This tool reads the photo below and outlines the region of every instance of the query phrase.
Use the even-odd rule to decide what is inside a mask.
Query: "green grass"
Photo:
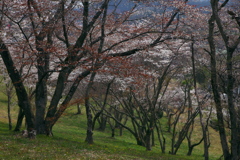
[[[115,138],[111,138],[111,133],[109,128],[104,132],[94,131],[94,145],[89,145],[84,142],[86,134],[86,119],[85,114],[81,115],[73,115],[76,112],[75,107],[70,107],[64,115],[60,119],[53,129],[54,137],[48,137],[44,135],[38,135],[36,139],[30,140],[8,130],[7,118],[5,110],[7,109],[2,107],[0,110],[0,121],[0,159],[7,159],[11,160],[18,159],[34,159],[38,160],[44,159],[48,160],[55,159],[62,160],[71,159],[90,160],[94,159],[99,160],[103,159],[130,160],[130,159],[139,160],[151,159],[156,160],[203,160],[203,146],[201,145],[195,148],[192,156],[186,156],[187,150],[187,145],[185,141],[176,156],[168,154],[170,142],[169,134],[165,133],[167,140],[167,146],[166,153],[162,154],[158,144],[150,151],[146,151],[145,147],[138,146],[133,136],[128,131],[124,130],[123,136],[119,136],[117,132]],[[210,159],[216,159],[220,157],[221,153],[218,148],[210,148]],[[217,136],[217,134],[212,131],[211,136]],[[12,114],[16,116],[16,112]],[[216,143],[215,141],[211,143]]]

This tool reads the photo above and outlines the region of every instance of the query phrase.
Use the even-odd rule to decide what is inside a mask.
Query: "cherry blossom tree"
[[[111,63],[115,61],[120,57],[126,57],[146,51],[157,46],[165,41],[181,35],[179,31],[179,21],[182,17],[180,15],[192,9],[185,1],[163,1],[152,4],[148,2],[142,2],[115,0],[90,1],[86,0],[79,1],[71,0],[47,1],[49,2],[32,0],[22,1],[6,1],[1,1],[2,5],[1,12],[2,17],[1,22],[3,25],[1,43],[1,55],[10,76],[17,92],[19,105],[23,110],[26,117],[29,131],[36,129],[38,133],[52,134],[52,128],[70,103],[74,94],[76,91],[80,82],[92,73],[104,68],[107,63]],[[26,90],[27,85],[23,79],[28,77],[35,78],[35,102],[36,112],[33,114]],[[47,102],[48,84],[55,80],[55,86],[49,106]],[[27,64],[23,68],[19,68],[18,62]],[[24,72],[25,77],[19,73],[20,69]],[[70,84],[69,90],[65,87]],[[124,5],[126,9],[122,9]]]

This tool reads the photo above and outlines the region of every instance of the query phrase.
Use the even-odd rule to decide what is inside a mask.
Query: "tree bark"
[[[222,111],[222,107],[221,100],[218,88],[217,72],[216,63],[216,49],[215,47],[213,35],[214,35],[214,23],[215,19],[212,15],[208,22],[209,28],[209,32],[208,41],[210,48],[210,53],[209,51],[211,58],[210,62],[211,64],[211,80],[212,90],[216,107],[218,123],[220,139],[221,139],[221,143],[225,160],[231,159],[230,158],[230,156],[229,149],[226,137],[226,134],[224,126],[224,120]],[[214,0],[210,0],[212,1]]]
[[[44,126],[45,111],[47,103],[47,76],[45,76],[46,72],[47,72],[48,68],[45,63],[46,63],[43,56],[44,56],[48,53],[42,54],[44,55],[39,54],[38,57],[38,61],[37,59],[38,65],[37,67],[38,71],[38,78],[39,80],[37,84],[36,85],[35,103],[36,108],[35,127],[37,134],[45,134],[45,124]]]
[[[28,100],[28,95],[24,86],[20,75],[18,71],[15,66],[16,66],[14,63],[7,47],[4,43],[2,39],[0,37],[0,53],[4,63],[7,69],[9,75],[15,88],[17,97],[18,99],[18,104],[21,109],[22,107],[25,117],[26,117],[27,127],[28,132],[30,132],[34,130],[34,116],[31,109],[31,105],[29,99]]]
[[[15,128],[14,131],[19,132],[21,129],[22,122],[24,117],[24,113],[22,109],[20,107],[19,109],[18,118],[17,119],[17,123]]]
[[[45,112],[47,105],[47,92],[48,94],[47,87],[48,74],[49,66],[49,62],[50,54],[41,47],[42,39],[43,38],[36,36],[37,40],[36,41],[37,47],[36,47],[38,51],[37,58],[37,64],[38,82],[36,83],[35,100],[36,111],[35,118],[35,128],[37,132],[37,134],[45,134]],[[49,33],[47,39],[48,43],[46,48],[48,48],[52,45],[52,41],[51,39],[52,33]]]
[[[146,149],[147,151],[151,151],[152,150],[151,139],[152,131],[150,127],[146,132],[145,139]]]

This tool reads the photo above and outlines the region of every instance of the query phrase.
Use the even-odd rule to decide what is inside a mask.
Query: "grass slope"
[[[49,160],[53,159],[64,160],[69,159],[90,160],[94,159],[99,160],[104,160],[108,159],[117,160],[145,160],[149,159],[158,160],[203,160],[203,146],[201,145],[195,149],[192,156],[185,156],[187,152],[187,144],[184,142],[177,155],[162,154],[158,144],[154,147],[152,151],[146,151],[145,148],[137,145],[133,136],[124,129],[123,136],[117,136],[114,138],[109,137],[111,134],[109,128],[104,132],[94,131],[94,139],[95,143],[93,145],[89,145],[84,142],[86,131],[86,119],[85,114],[81,115],[73,115],[76,112],[75,107],[70,107],[67,111],[54,127],[53,129],[54,137],[49,137],[42,135],[38,135],[36,139],[30,140],[8,130],[6,107],[0,107],[0,159],[7,159],[11,160],[18,159],[34,159],[38,160],[44,159]],[[220,157],[219,147],[215,147],[215,143],[220,143],[213,140],[210,150],[210,159],[216,159]],[[212,132],[211,136],[217,136],[217,133]],[[170,143],[170,137],[167,137],[167,143]],[[170,149],[168,147],[166,151],[167,153]],[[16,117],[16,112],[15,110],[14,117]],[[166,145],[170,147],[170,144]]]

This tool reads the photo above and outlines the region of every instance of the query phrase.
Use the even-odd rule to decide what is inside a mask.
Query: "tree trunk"
[[[46,134],[48,135],[52,133],[52,128],[57,121],[61,116],[68,106],[69,103],[78,87],[78,85],[83,78],[84,78],[91,73],[90,70],[87,70],[83,72],[76,78],[71,87],[68,93],[63,102],[60,106],[58,104],[62,96],[63,91],[65,87],[65,83],[68,77],[68,76],[72,69],[69,67],[68,67],[64,69],[67,69],[65,70],[59,74],[59,76],[55,92],[49,107],[48,110],[47,115],[45,119],[45,124]]]
[[[151,128],[146,131],[145,142],[146,146],[146,150],[149,151],[152,149],[151,141],[151,137],[152,133]]]
[[[35,99],[36,110],[35,125],[35,129],[37,132],[37,134],[45,134],[45,124],[44,120],[45,116],[45,112],[47,101],[47,90],[46,83],[42,81],[43,82],[37,83]]]
[[[81,110],[81,106],[79,102],[77,105],[77,113],[75,114],[82,114]]]
[[[235,106],[233,100],[233,87],[234,83],[233,74],[233,69],[232,58],[233,52],[230,47],[229,49],[228,47],[227,52],[227,68],[228,82],[227,87],[228,103],[228,107],[230,116],[231,128],[231,149],[232,159],[238,159],[240,158],[240,154],[238,151],[238,142],[240,134],[238,131],[239,126],[238,126],[237,122],[238,122],[237,116],[237,112],[235,108]]]
[[[91,75],[89,83],[88,83],[85,95],[85,105],[86,109],[87,123],[87,136],[85,141],[89,144],[93,144],[93,121],[90,105],[89,103],[90,93],[89,93],[91,88],[93,84],[94,79],[96,74],[96,72],[93,72]]]
[[[12,130],[12,126],[11,113],[11,98],[8,94],[8,118],[9,126],[9,130]]]
[[[16,91],[16,93],[18,100],[18,104],[21,109],[22,107],[25,117],[26,117],[27,127],[28,132],[31,132],[33,129],[34,131],[34,116],[31,109],[32,109],[31,106],[30,102],[28,98],[28,95],[22,81],[22,79],[17,69],[16,70],[16,66],[14,63],[7,47],[3,42],[1,38],[0,39],[0,53],[6,67],[9,75],[14,86]]]
[[[52,135],[52,128],[55,123],[57,120],[57,118],[55,116],[59,102],[62,96],[63,91],[65,88],[65,82],[66,82],[69,75],[71,71],[71,70],[70,66],[69,68],[65,67],[67,68],[63,68],[61,72],[59,73],[56,88],[54,94],[49,106],[45,120],[45,126],[46,134],[48,135]],[[64,111],[63,109],[62,111]]]
[[[136,142],[137,140],[137,145],[141,146],[145,146],[145,144],[142,140],[142,139],[137,136],[135,136]]]
[[[115,136],[115,128],[112,128],[112,136],[110,137],[114,138]]]
[[[160,145],[162,153],[165,153],[165,137],[163,135],[161,125],[159,121],[159,128],[158,126],[155,122],[155,125],[156,129],[158,138]]]
[[[206,127],[208,127],[204,125],[203,120],[203,116],[200,108],[200,118],[202,131],[204,143],[204,156],[205,160],[209,160],[209,150],[208,152],[209,144],[207,134],[207,132]]]
[[[221,35],[221,37],[225,45],[225,47],[227,51],[227,58],[226,62],[227,70],[227,86],[228,106],[230,116],[231,128],[231,159],[239,159],[240,157],[239,158],[240,153],[238,151],[239,143],[239,134],[240,134],[238,129],[239,127],[237,123],[238,121],[237,112],[234,105],[233,88],[234,84],[233,71],[233,61],[232,63],[233,58],[233,54],[236,49],[239,45],[240,41],[239,40],[240,38],[238,34],[237,39],[234,38],[230,38],[232,39],[236,39],[232,42],[230,41],[227,32],[225,32],[223,23],[222,22],[218,12],[219,12],[221,8],[225,6],[228,2],[228,0],[226,0],[219,8],[219,1],[217,0],[211,0],[212,14],[212,16],[216,22],[218,28]],[[228,12],[232,12],[231,11],[227,11],[237,23],[239,27],[240,25],[240,20],[238,16],[235,13],[231,14]],[[224,152],[224,158],[226,159],[230,159],[229,150],[223,148]]]
[[[154,129],[152,132],[152,144],[150,145],[155,146],[155,142]]]
[[[37,134],[45,134],[45,122],[44,117],[45,119],[45,113],[47,102],[47,82],[48,76],[47,72],[49,69],[49,53],[44,52],[43,49],[38,48],[39,50],[38,56],[37,58],[38,82],[36,85],[36,89],[35,100],[36,109],[35,128],[37,132]]]
[[[121,125],[119,128],[119,136],[122,136],[123,134],[123,127]]]
[[[93,139],[93,135],[92,126],[93,125],[92,120],[92,116],[90,108],[86,106],[87,121],[87,135],[85,141],[89,144],[93,144],[94,143]]]
[[[209,35],[208,40],[210,48],[210,52],[211,60],[210,59],[211,65],[211,82],[214,99],[214,100],[216,107],[218,123],[219,131],[220,138],[223,152],[225,160],[231,159],[230,158],[230,156],[229,149],[227,141],[226,136],[224,125],[224,120],[222,110],[222,108],[220,96],[218,88],[217,76],[216,61],[216,50],[214,42],[214,37],[213,39],[214,33],[214,22],[215,20],[213,15],[209,20],[208,25],[209,23]]]
[[[14,131],[19,132],[21,130],[22,122],[24,117],[24,113],[22,109],[20,107],[19,109],[18,118],[17,119],[17,123],[15,128]]]
[[[98,122],[100,122],[99,125],[99,126],[98,130],[101,131],[105,131],[107,123],[107,117],[103,115],[102,115],[98,118],[102,119]]]

